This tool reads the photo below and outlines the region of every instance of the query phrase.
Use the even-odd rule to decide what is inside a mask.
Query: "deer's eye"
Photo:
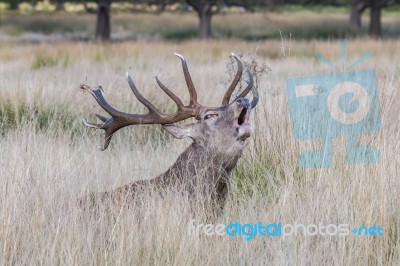
[[[205,120],[206,120],[212,117],[218,117],[218,114],[209,114],[205,116],[204,119]]]

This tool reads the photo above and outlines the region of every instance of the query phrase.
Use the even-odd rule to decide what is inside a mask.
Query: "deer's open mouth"
[[[253,132],[253,130],[249,122],[249,118],[250,112],[249,108],[243,107],[238,117],[235,121],[235,127],[238,133],[238,139],[240,140],[244,140],[251,136]]]
[[[235,128],[238,128],[245,124],[248,124],[249,116],[249,112],[248,108],[244,107],[243,107],[239,115],[235,121]]]
[[[247,108],[243,108],[238,118],[238,125],[240,126],[244,123],[245,123],[247,119],[246,120]]]

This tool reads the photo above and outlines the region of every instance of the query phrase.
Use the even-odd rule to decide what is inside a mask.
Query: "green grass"
[[[48,133],[53,133],[57,134],[61,133],[70,132],[72,136],[78,133],[82,133],[83,128],[81,123],[81,119],[77,114],[70,110],[65,106],[61,105],[57,106],[48,106],[37,103],[31,106],[24,104],[12,102],[2,102],[0,105],[0,132],[4,134],[11,130],[14,130],[29,122],[37,130]]]
[[[289,5],[278,6],[274,8],[274,12],[289,13],[322,13],[329,14],[334,13],[343,14],[347,14],[348,10],[348,6],[341,6],[319,5],[293,5],[289,4]]]
[[[197,28],[188,26],[189,27],[184,27],[171,28],[167,28],[162,31],[158,31],[160,32],[155,31],[154,34],[160,34],[164,40],[172,40],[179,41],[184,40],[197,38],[198,35]]]
[[[68,55],[54,55],[54,56],[43,54],[39,54],[37,55],[36,55],[32,63],[32,69],[41,69],[51,67],[60,66],[64,68],[67,68],[71,63],[71,61]]]
[[[213,34],[216,39],[240,39],[250,41],[254,41],[280,38],[281,33],[291,33],[294,38],[307,40],[314,39],[325,39],[350,38],[356,36],[367,36],[368,28],[369,12],[363,13],[363,27],[361,31],[355,34],[350,27],[348,20],[348,9],[343,7],[311,6],[306,8],[297,6],[286,6],[277,8],[272,11],[260,11],[253,13],[240,14],[236,13],[218,14],[213,17]],[[143,39],[148,40],[166,40],[179,41],[197,38],[198,32],[198,19],[195,13],[179,13],[165,12],[158,15],[151,13],[113,13],[111,17],[112,32],[116,38],[124,40],[128,39],[133,40]],[[62,13],[42,14],[34,14],[25,15],[7,14],[1,19],[0,34],[19,36],[24,33],[30,32],[48,35],[57,34],[63,36],[67,39],[86,38],[94,35],[96,16],[87,14]],[[383,11],[383,18],[382,37],[387,38],[397,38],[400,34],[399,10],[395,7]]]
[[[87,21],[88,17],[86,16],[81,16],[74,14],[68,14],[66,17],[63,13],[57,14],[59,13],[48,14],[34,13],[25,15],[17,14],[6,14],[1,18],[0,27],[0,31],[10,35],[17,36],[27,32],[39,33],[47,35],[54,34],[70,35],[77,36],[84,33],[92,31],[94,27],[94,24]]]

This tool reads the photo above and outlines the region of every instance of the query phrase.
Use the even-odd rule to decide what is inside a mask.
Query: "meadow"
[[[291,39],[288,33],[279,38],[256,42],[230,40],[169,42],[163,41],[148,42],[144,40],[105,44],[85,42],[66,42],[16,45],[12,40],[1,45],[0,54],[0,264],[136,265],[143,264],[171,265],[270,264],[323,265],[398,265],[400,261],[400,155],[399,55],[400,43],[396,40],[351,39],[347,44],[348,62],[352,62],[366,50],[371,49],[375,55],[356,68],[374,68],[377,74],[383,126],[379,132],[362,135],[359,141],[377,146],[381,153],[381,162],[377,164],[349,164],[346,159],[346,138],[340,137],[333,140],[334,166],[327,169],[303,169],[298,167],[297,159],[301,151],[320,146],[319,140],[299,144],[292,137],[287,100],[286,82],[288,78],[330,73],[334,72],[315,59],[315,53],[319,52],[335,62],[339,62],[340,52],[337,41],[311,41]],[[151,178],[165,171],[191,141],[174,139],[157,126],[137,126],[119,130],[106,152],[98,150],[103,133],[83,128],[82,119],[86,117],[94,119],[93,112],[102,112],[91,96],[79,89],[79,84],[102,85],[109,102],[121,110],[132,112],[144,112],[143,108],[133,96],[124,78],[125,71],[129,71],[138,87],[149,100],[163,110],[172,110],[174,105],[157,87],[154,76],[158,76],[170,89],[187,101],[188,95],[179,60],[174,55],[177,51],[186,57],[201,103],[217,107],[233,75],[230,53],[242,54],[244,62],[254,60],[269,67],[267,73],[259,78],[260,101],[251,119],[256,133],[249,141],[236,169],[227,206],[217,222],[226,224],[236,221],[247,223],[265,222],[347,224],[353,227],[379,225],[384,228],[384,236],[325,236],[257,237],[249,242],[243,237],[189,235],[187,230],[191,215],[185,200],[174,194],[162,199],[148,198],[143,200],[140,213],[136,208],[121,208],[112,220],[106,212],[93,216],[81,210],[76,201],[90,191],[110,190],[133,180]]]
[[[345,9],[324,7],[315,10],[303,7],[288,6],[284,9],[279,9],[272,11],[249,13],[232,12],[215,15],[212,20],[214,37],[221,40],[232,39],[251,41],[274,39],[280,39],[282,35],[291,35],[294,39],[309,40],[313,39],[326,40],[340,38],[348,38],[361,37],[368,34],[369,15],[366,11],[362,18],[363,24],[359,31],[355,31],[350,28],[348,14]],[[30,13],[22,15],[11,13],[0,14],[0,41],[5,42],[15,41],[19,42],[36,43],[44,41],[61,42],[67,40],[75,40],[86,41],[91,40],[94,33],[96,16],[83,13]],[[116,41],[136,40],[155,41],[165,40],[172,41],[192,40],[197,38],[198,21],[195,13],[175,12],[165,12],[160,14],[148,13],[131,13],[121,12],[111,14],[112,39]],[[382,25],[382,38],[397,38],[400,34],[399,10],[394,8],[388,8],[383,10]]]

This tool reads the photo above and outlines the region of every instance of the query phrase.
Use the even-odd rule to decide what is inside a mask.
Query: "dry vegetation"
[[[368,48],[374,50],[375,56],[362,64],[361,68],[375,67],[378,75],[384,129],[364,139],[380,148],[382,160],[378,165],[350,165],[346,163],[345,138],[334,140],[334,168],[305,170],[297,167],[297,155],[306,147],[293,141],[289,121],[285,82],[288,77],[329,73],[328,69],[314,59],[313,54],[318,51],[332,59],[340,58],[336,42],[298,42],[286,40],[254,43],[231,41],[169,43],[149,43],[141,42],[105,45],[75,43],[51,45],[2,46],[0,54],[0,264],[134,265],[145,264],[173,265],[190,264],[206,265],[229,264],[296,264],[395,265],[400,263],[400,220],[399,91],[399,42],[356,40],[348,43],[349,62]],[[252,119],[255,125],[255,135],[250,141],[235,173],[235,179],[225,211],[217,223],[248,222],[323,223],[347,223],[352,226],[381,225],[385,231],[382,237],[360,237],[352,235],[344,237],[300,236],[287,238],[259,237],[247,242],[243,237],[195,237],[187,234],[187,226],[190,216],[185,201],[174,195],[163,199],[151,198],[143,199],[140,214],[138,208],[122,208],[114,218],[105,213],[94,217],[76,207],[77,199],[89,191],[109,190],[132,180],[153,177],[165,170],[190,142],[171,139],[158,127],[130,127],[118,132],[108,150],[102,153],[97,148],[101,140],[100,132],[87,130],[80,124],[82,118],[99,109],[90,95],[81,93],[78,88],[80,83],[101,84],[110,102],[126,111],[143,111],[131,93],[124,79],[124,71],[129,70],[138,87],[158,106],[170,110],[174,104],[156,88],[155,75],[182,97],[188,97],[179,61],[172,52],[179,52],[186,55],[201,101],[217,106],[231,77],[227,70],[230,51],[244,54],[245,61],[254,56],[258,62],[267,64],[271,70],[259,83],[261,98]]]

